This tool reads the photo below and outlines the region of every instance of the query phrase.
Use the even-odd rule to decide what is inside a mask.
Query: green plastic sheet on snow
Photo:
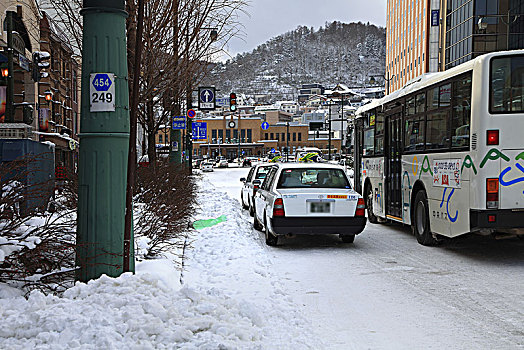
[[[193,223],[193,227],[197,230],[199,230],[210,227],[214,226],[223,222],[227,221],[227,216],[223,215],[219,217],[214,219],[198,220]]]

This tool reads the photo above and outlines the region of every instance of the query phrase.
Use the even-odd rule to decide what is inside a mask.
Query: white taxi
[[[348,243],[352,243],[356,235],[363,231],[366,224],[365,211],[365,205],[362,196],[353,190],[343,167],[334,164],[304,163],[281,163],[271,168],[260,188],[254,196],[254,227],[258,230],[265,229],[266,243],[271,246],[277,245],[279,237],[285,235],[289,236],[303,234],[339,234],[342,241]]]

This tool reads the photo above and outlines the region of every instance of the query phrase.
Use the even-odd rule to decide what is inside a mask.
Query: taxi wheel
[[[418,242],[423,245],[428,246],[432,246],[437,244],[439,242],[434,238],[430,228],[429,208],[426,192],[422,190],[416,193],[414,205],[414,215],[412,227],[413,232]]]
[[[257,215],[254,215],[254,219],[253,224],[254,229],[258,231],[262,231],[263,227],[262,226],[259,222],[256,216]]]
[[[254,205],[250,205],[249,208],[249,212],[250,216],[254,217]]]
[[[248,209],[248,206],[245,205],[244,202],[243,194],[241,194],[241,200],[242,208],[244,209]]]
[[[267,223],[267,220],[265,223],[265,234],[266,244],[269,246],[277,246],[278,244],[278,236],[273,235],[269,230]]]
[[[340,239],[341,239],[343,243],[353,243],[355,238],[355,235],[353,234],[349,235],[340,235]]]

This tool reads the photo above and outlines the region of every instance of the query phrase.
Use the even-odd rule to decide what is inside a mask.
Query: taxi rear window
[[[309,169],[285,169],[281,172],[277,187],[278,188],[334,188],[349,189],[350,185],[349,182],[342,169],[317,169],[311,168]]]
[[[265,167],[259,167],[259,168],[255,177],[255,179],[265,179],[265,178],[271,167],[267,166]]]

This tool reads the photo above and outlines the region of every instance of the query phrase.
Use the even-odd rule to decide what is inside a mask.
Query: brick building
[[[53,23],[46,13],[42,11],[42,17],[40,21],[40,50],[47,52],[51,55],[50,66],[46,71],[49,73],[48,77],[42,78],[38,84],[39,96],[38,107],[38,127],[40,134],[40,141],[52,141],[56,146],[56,163],[57,167],[63,166],[70,167],[76,162],[77,134],[79,130],[80,110],[80,63],[75,59],[76,55],[74,51],[60,31]],[[51,93],[51,101],[46,101],[45,95]]]
[[[289,126],[284,122],[279,122],[275,124],[270,124],[268,130],[263,130],[261,126],[262,120],[258,117],[225,117],[221,116],[201,119],[197,120],[207,123],[207,140],[193,140],[193,148],[194,156],[200,156],[207,155],[211,157],[224,156],[229,159],[237,158],[239,153],[244,156],[261,156],[266,155],[273,149],[282,152],[289,146],[290,153],[294,153],[299,147],[317,147],[323,150],[327,155],[329,142],[327,133],[317,138],[314,132],[310,132],[308,125],[290,122]],[[169,128],[159,130],[156,136],[157,145],[169,145]],[[334,138],[336,132],[332,132],[332,153],[339,152],[341,142],[340,138]]]

